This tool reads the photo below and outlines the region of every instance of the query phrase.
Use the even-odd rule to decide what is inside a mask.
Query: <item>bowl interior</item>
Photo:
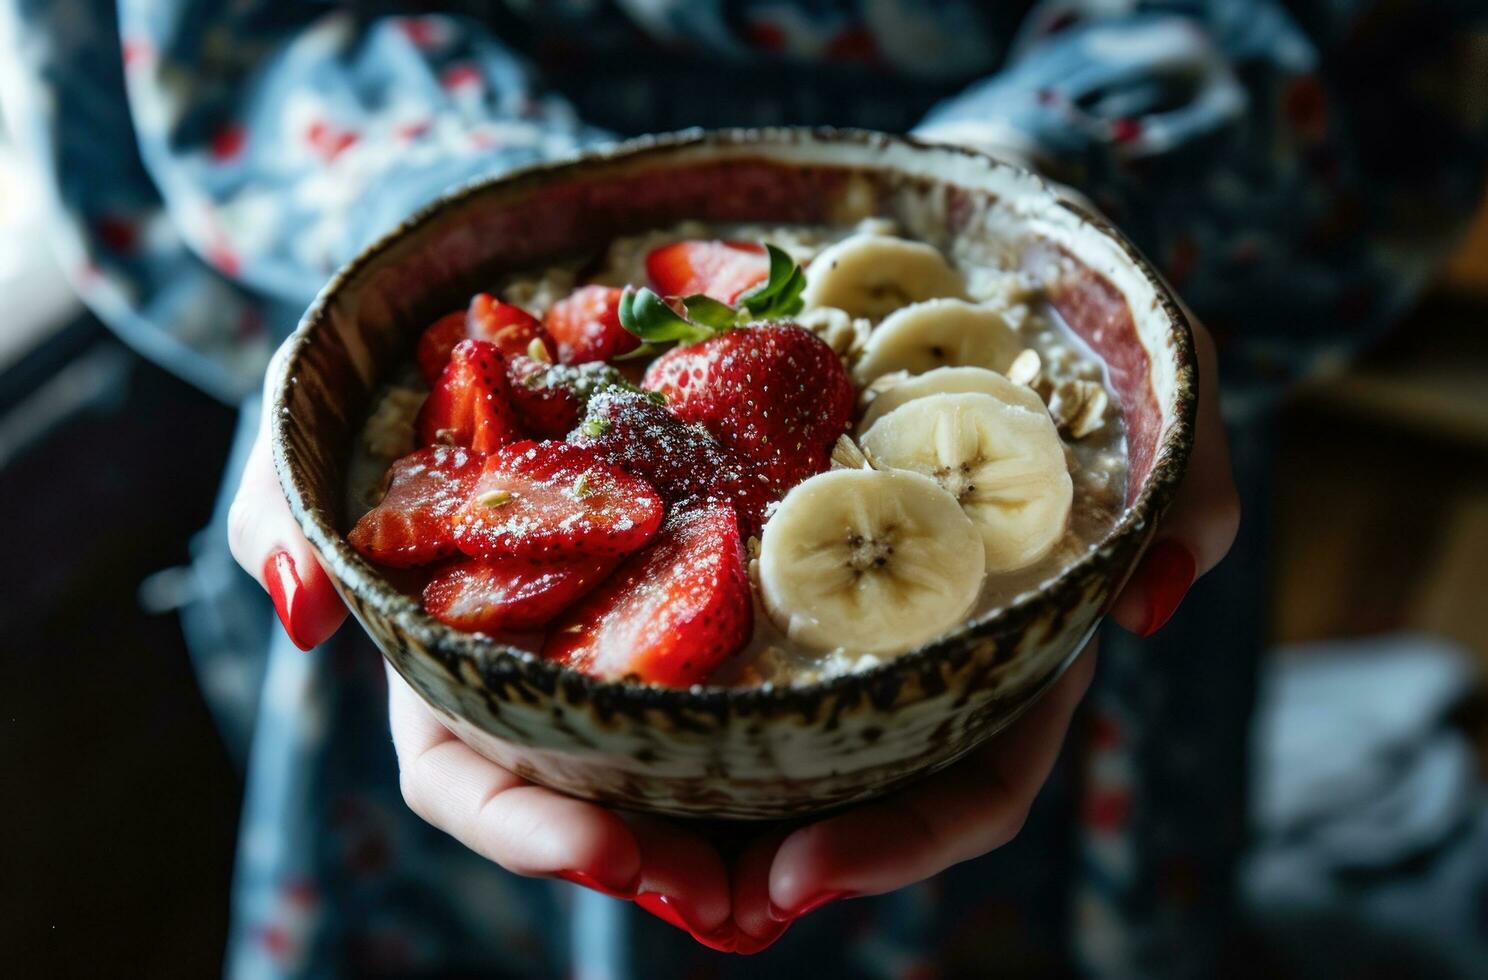
[[[491,641],[449,630],[430,618],[345,543],[344,483],[352,446],[377,388],[411,353],[421,327],[465,302],[501,274],[596,252],[616,236],[675,224],[681,220],[830,223],[880,215],[896,219],[907,233],[948,250],[970,240],[1000,266],[1032,268],[1049,282],[1053,306],[1106,363],[1127,424],[1130,470],[1127,509],[1104,541],[1060,576],[975,625],[983,629],[1000,617],[1014,626],[1020,609],[1058,591],[1063,580],[1090,576],[1092,563],[1108,563],[1102,573],[1124,579],[1136,550],[1118,546],[1149,534],[1182,473],[1191,436],[1196,381],[1189,327],[1174,301],[1130,243],[1104,223],[1055,197],[1037,178],[978,154],[869,133],[782,130],[690,134],[638,141],[611,151],[473,184],[446,196],[367,249],[330,283],[307,313],[286,356],[273,403],[275,461],[297,518],[343,591],[399,620],[419,641],[448,659],[451,669],[471,669],[470,659],[515,658],[557,682],[605,686]],[[708,702],[707,693],[641,689],[648,700]],[[731,691],[735,699],[791,697],[781,691]],[[933,655],[942,642],[900,660]]]

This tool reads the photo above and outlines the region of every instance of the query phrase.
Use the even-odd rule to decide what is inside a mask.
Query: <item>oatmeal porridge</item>
[[[1035,590],[1105,537],[1126,501],[1127,463],[1123,419],[1100,360],[1061,322],[1037,276],[986,254],[946,254],[876,217],[841,228],[683,225],[613,241],[604,253],[507,279],[425,330],[414,361],[385,387],[367,420],[347,485],[352,544],[450,627],[485,634],[592,674],[673,686],[807,683],[880,664]]]

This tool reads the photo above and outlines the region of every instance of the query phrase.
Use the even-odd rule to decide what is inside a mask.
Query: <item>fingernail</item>
[[[284,549],[278,549],[271,553],[266,560],[262,570],[262,578],[275,606],[276,612],[288,636],[302,650],[311,650],[315,644],[306,638],[305,621],[307,613],[304,592],[292,558]]]
[[[1144,638],[1149,637],[1160,629],[1176,611],[1195,580],[1196,562],[1191,552],[1177,541],[1163,540],[1154,544],[1147,552],[1141,570],[1142,581],[1147,593],[1147,615],[1143,627],[1137,632]]]
[[[582,871],[563,870],[558,872],[556,876],[562,879],[607,896],[630,901],[636,897],[637,879],[633,879],[625,884],[617,885],[604,883],[594,876]]]
[[[778,922],[788,923],[800,918],[832,902],[843,899],[853,897],[856,893],[845,890],[828,890],[820,893],[809,899],[793,910],[785,910],[771,902],[769,908],[770,916]]]
[[[763,951],[771,946],[776,942],[789,930],[791,922],[780,923],[766,935],[761,937],[755,937],[741,930],[737,931],[733,952],[740,955],[753,955]]]
[[[643,892],[636,895],[634,901],[641,908],[665,922],[690,934],[699,943],[720,952],[734,952],[738,932],[730,920],[710,931],[706,931],[689,922],[676,903],[668,896],[651,892]]]

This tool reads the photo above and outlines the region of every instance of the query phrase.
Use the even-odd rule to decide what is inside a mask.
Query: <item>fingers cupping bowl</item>
[[[349,605],[393,665],[461,738],[499,764],[568,793],[658,812],[747,818],[793,816],[870,797],[951,762],[1013,720],[1077,654],[1138,557],[1180,477],[1190,444],[1196,382],[1188,326],[1162,284],[1118,233],[1055,198],[1035,178],[979,155],[868,134],[762,130],[654,140],[477,184],[442,199],[343,269],[304,318],[276,390],[275,458],[293,510]]]

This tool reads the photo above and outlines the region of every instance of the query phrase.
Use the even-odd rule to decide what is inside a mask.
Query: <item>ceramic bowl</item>
[[[1081,650],[1138,559],[1183,473],[1192,438],[1197,379],[1189,325],[1161,279],[1118,230],[1056,195],[1035,176],[981,154],[867,132],[780,129],[694,132],[634,141],[581,157],[474,182],[447,194],[367,249],[337,274],[306,313],[272,382],[272,439],[276,466],[291,508],[348,606],[398,672],[456,734],[486,757],[532,781],[578,796],[641,811],[742,820],[795,817],[871,798],[951,763],[998,732],[1039,697]],[[672,690],[595,680],[483,637],[449,630],[394,588],[346,543],[345,478],[353,444],[378,384],[409,358],[421,328],[502,274],[601,249],[611,238],[685,220],[818,223],[855,220],[871,213],[893,217],[912,235],[942,247],[977,245],[999,264],[1035,266],[1052,280],[1051,301],[1108,367],[1128,427],[1130,470],[1128,504],[1108,537],[1042,587],[928,645],[863,673],[791,688]]]

